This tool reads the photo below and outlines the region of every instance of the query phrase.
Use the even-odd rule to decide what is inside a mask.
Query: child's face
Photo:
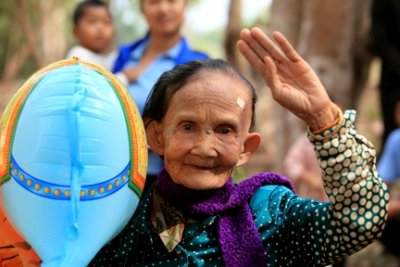
[[[169,35],[179,33],[179,32],[184,20],[184,13],[186,4],[186,0],[142,0],[141,6],[143,15],[144,15],[148,24],[151,33],[159,35]]]
[[[80,45],[87,48],[92,51],[98,53],[106,52],[112,43],[114,34],[114,30],[111,16],[107,8],[103,7],[90,7],[85,10],[84,14],[77,24],[74,28],[74,33],[75,37],[79,40]]]
[[[251,96],[249,90],[242,81],[219,72],[211,72],[207,71],[191,81],[175,93],[170,102],[165,117],[161,123],[155,122],[160,128],[159,142],[161,149],[156,152],[164,156],[165,167],[174,182],[188,188],[202,190],[222,187],[230,176],[234,168],[247,162],[252,152],[256,150],[259,144],[259,133],[249,133],[251,117]]]

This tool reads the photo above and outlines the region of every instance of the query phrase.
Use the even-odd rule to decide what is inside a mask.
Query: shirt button
[[[182,253],[182,251],[178,249],[175,250],[178,255]]]

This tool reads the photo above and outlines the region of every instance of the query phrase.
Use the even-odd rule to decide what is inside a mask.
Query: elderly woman
[[[329,98],[323,86],[311,68],[296,52],[284,37],[276,32],[273,36],[278,46],[258,28],[242,31],[242,39],[238,43],[238,48],[271,89],[274,99],[308,124],[310,129],[308,136],[314,147],[322,170],[325,189],[329,197],[329,203],[301,198],[294,193],[288,179],[275,173],[261,173],[247,179],[235,186],[231,178],[232,171],[247,162],[260,145],[261,135],[253,131],[256,96],[253,86],[228,64],[221,60],[196,61],[181,65],[163,74],[155,85],[143,113],[148,143],[152,151],[163,157],[165,167],[159,174],[157,179],[144,194],[137,211],[125,229],[100,251],[91,264],[96,266],[324,266],[339,260],[371,243],[381,234],[387,211],[388,193],[375,168],[375,151],[371,143],[357,133],[353,125],[355,111],[342,112]]]

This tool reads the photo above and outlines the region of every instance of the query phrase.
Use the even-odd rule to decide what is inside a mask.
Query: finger
[[[289,60],[295,62],[301,60],[301,58],[300,56],[293,47],[287,39],[279,32],[274,32],[273,35],[273,37],[279,45],[286,56]]]
[[[245,41],[241,40],[240,39],[237,43],[237,47],[240,52],[247,60],[253,67],[258,72],[265,68],[263,60],[259,58],[259,57],[249,46]]]
[[[262,47],[258,41],[251,36],[251,32],[248,30],[241,32],[241,37],[244,42],[248,45],[259,58],[262,62],[264,58],[264,57],[269,55],[267,50],[263,47]]]
[[[251,35],[263,49],[267,51],[267,53],[271,55],[272,59],[277,62],[280,63],[287,60],[286,56],[283,53],[279,47],[259,28],[253,28],[251,31]]]
[[[237,43],[237,48],[248,61],[260,76],[264,79],[268,86],[280,86],[280,80],[276,78],[277,74],[277,67],[275,63],[270,56],[265,56],[262,62],[259,58],[254,52],[248,45],[245,41],[239,40]]]
[[[250,30],[245,28],[246,29],[242,29],[240,33],[240,37],[243,39],[244,38],[249,38],[247,37],[251,35]]]
[[[265,65],[266,67],[264,71],[264,74],[259,74],[266,78],[266,82],[271,91],[273,95],[282,87],[282,83],[279,77],[277,67],[275,63],[272,58],[268,56],[264,58]]]

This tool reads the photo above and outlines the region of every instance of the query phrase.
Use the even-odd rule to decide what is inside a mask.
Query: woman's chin
[[[210,190],[219,188],[223,187],[227,180],[228,179],[223,179],[220,177],[212,177],[211,179],[210,175],[206,175],[208,176],[196,177],[191,177],[190,181],[184,181],[180,184],[190,189],[197,190]]]

